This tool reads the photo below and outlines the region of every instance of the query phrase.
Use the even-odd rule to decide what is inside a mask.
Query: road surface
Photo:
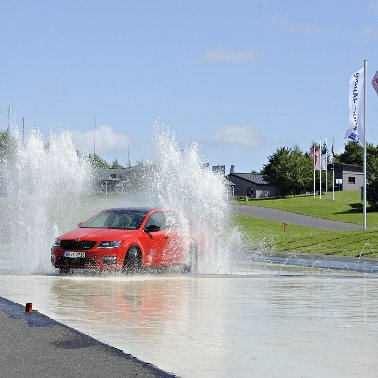
[[[362,226],[350,223],[323,219],[304,215],[297,214],[285,211],[248,205],[233,205],[232,207],[234,212],[256,218],[263,219],[272,220],[284,223],[300,225],[321,229],[336,231],[357,230],[362,229]]]

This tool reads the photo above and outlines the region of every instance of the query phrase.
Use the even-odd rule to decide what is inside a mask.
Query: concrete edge
[[[116,356],[122,358],[124,358],[149,370],[154,374],[162,378],[168,378],[177,377],[176,375],[167,372],[159,368],[152,364],[139,359],[131,354],[126,353],[119,349],[98,340],[75,329],[57,321],[35,310],[30,313],[25,311],[25,307],[20,304],[11,301],[5,298],[0,296],[0,312],[5,313],[8,317],[16,320],[24,318],[30,327],[50,327],[54,326],[61,327],[76,335],[81,338],[85,339],[89,345],[97,345],[106,348]]]

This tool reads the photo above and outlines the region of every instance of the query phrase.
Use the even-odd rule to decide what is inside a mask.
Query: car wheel
[[[123,272],[128,273],[135,273],[140,271],[141,267],[142,257],[141,252],[138,247],[134,246],[130,247],[125,256],[125,258],[123,266]]]
[[[69,274],[71,270],[70,268],[59,268],[59,274]]]

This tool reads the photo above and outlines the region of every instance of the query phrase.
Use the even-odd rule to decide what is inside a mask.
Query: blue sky
[[[131,163],[145,159],[152,150],[151,140],[153,125],[157,121],[175,132],[178,143],[184,147],[189,141],[198,143],[203,160],[213,165],[225,164],[227,172],[233,163],[237,172],[260,170],[277,147],[298,145],[307,151],[314,140],[335,138],[335,149],[342,152],[349,115],[347,82],[352,74],[363,66],[363,59],[368,60],[368,92],[367,141],[378,145],[378,97],[371,85],[371,80],[378,67],[378,0],[275,1],[143,0],[10,1],[0,0],[0,130],[7,127],[7,108],[11,106],[12,127],[20,127],[24,116],[26,132],[35,127],[47,136],[51,130],[70,129],[82,150],[93,152],[93,136],[96,116],[96,151],[110,162],[116,158],[122,163],[126,163],[129,148]]]

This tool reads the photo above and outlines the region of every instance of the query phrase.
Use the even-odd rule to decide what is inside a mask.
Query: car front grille
[[[67,258],[69,257],[58,256],[56,259],[56,265],[60,265],[79,266],[97,266],[97,260],[92,258]]]
[[[68,250],[86,250],[90,249],[94,247],[96,243],[96,241],[86,241],[66,240],[61,240],[60,243],[60,245],[63,249]]]

